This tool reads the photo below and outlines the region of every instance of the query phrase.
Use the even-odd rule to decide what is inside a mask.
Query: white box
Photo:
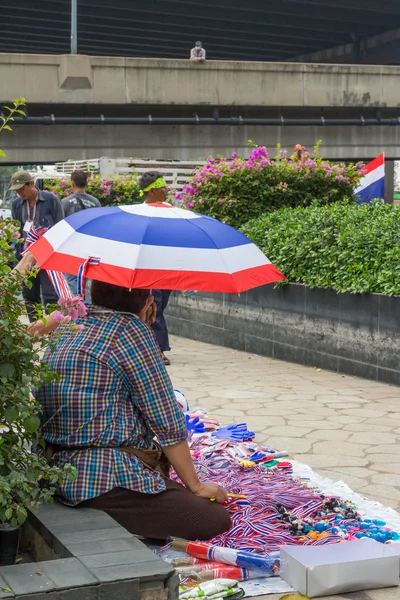
[[[400,555],[389,545],[385,545],[367,537],[354,541],[318,546],[285,546],[280,549],[281,561],[281,576],[285,581],[299,592],[312,598],[371,589],[399,586]]]

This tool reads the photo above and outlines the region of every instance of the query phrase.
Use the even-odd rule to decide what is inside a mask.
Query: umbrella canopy
[[[87,278],[103,281],[128,288],[183,290],[193,290],[215,292],[240,293],[252,288],[283,279],[284,277],[252,242],[238,231],[212,218],[166,204],[140,205],[87,209],[74,214],[55,225],[29,248],[41,268],[73,274],[77,274],[82,265],[90,258],[99,259],[88,263],[85,269]]]

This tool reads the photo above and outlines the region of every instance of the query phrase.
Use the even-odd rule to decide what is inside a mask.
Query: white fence
[[[182,187],[191,175],[194,169],[205,164],[203,161],[155,160],[157,159],[141,159],[127,158],[111,159],[104,157],[97,159],[74,161],[70,160],[66,162],[55,164],[55,168],[58,173],[62,173],[69,176],[74,170],[79,169],[99,174],[103,177],[116,177],[136,173],[140,175],[146,171],[155,170],[161,173],[165,179],[168,185],[177,190],[181,190]]]

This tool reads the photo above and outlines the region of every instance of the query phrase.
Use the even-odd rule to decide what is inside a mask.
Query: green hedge
[[[88,179],[87,192],[97,198],[103,206],[127,205],[139,203],[143,202],[143,198],[140,198],[139,193],[140,190],[137,176],[130,176],[114,178],[103,178],[99,175],[93,175]],[[72,192],[70,178],[62,178],[58,179],[44,180],[45,188],[52,191],[61,199],[69,196]]]
[[[339,292],[377,292],[389,295],[400,295],[400,206],[388,205],[377,200],[373,205],[334,204],[321,207],[314,204],[310,207],[290,209],[285,208],[252,220],[242,227],[241,231],[263,250],[268,257],[284,274],[289,282],[297,282],[307,284],[313,287],[333,288]]]
[[[214,217],[235,227],[239,227],[252,218],[267,212],[279,209],[284,206],[308,206],[315,198],[322,205],[354,198],[354,190],[361,178],[362,163],[346,165],[322,159],[318,154],[318,146],[311,155],[302,146],[296,145],[292,156],[287,156],[286,152],[278,150],[276,155],[271,159],[265,147],[255,147],[247,159],[240,158],[234,153],[230,159],[222,158],[210,158],[205,166],[198,169],[180,193],[176,194],[176,200],[189,209]]]

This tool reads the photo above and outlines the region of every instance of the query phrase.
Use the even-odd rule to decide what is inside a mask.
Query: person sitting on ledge
[[[93,280],[91,291],[93,304],[82,322],[85,328],[79,334],[63,333],[63,324],[59,329],[61,336],[55,347],[46,351],[43,359],[59,376],[59,381],[44,382],[35,394],[42,407],[41,434],[46,443],[45,455],[48,461],[61,467],[68,463],[77,469],[76,480],[63,482],[57,490],[57,496],[62,502],[77,508],[88,507],[105,511],[131,533],[148,538],[164,540],[171,536],[192,540],[208,540],[230,529],[230,516],[221,504],[227,500],[226,491],[216,484],[201,482],[196,474],[188,446],[185,419],[176,401],[172,385],[167,373],[156,338],[147,323],[151,320],[149,312],[154,314],[154,301],[148,290],[132,290]],[[169,465],[173,466],[184,486],[168,478]],[[154,435],[161,446],[155,448]]]

